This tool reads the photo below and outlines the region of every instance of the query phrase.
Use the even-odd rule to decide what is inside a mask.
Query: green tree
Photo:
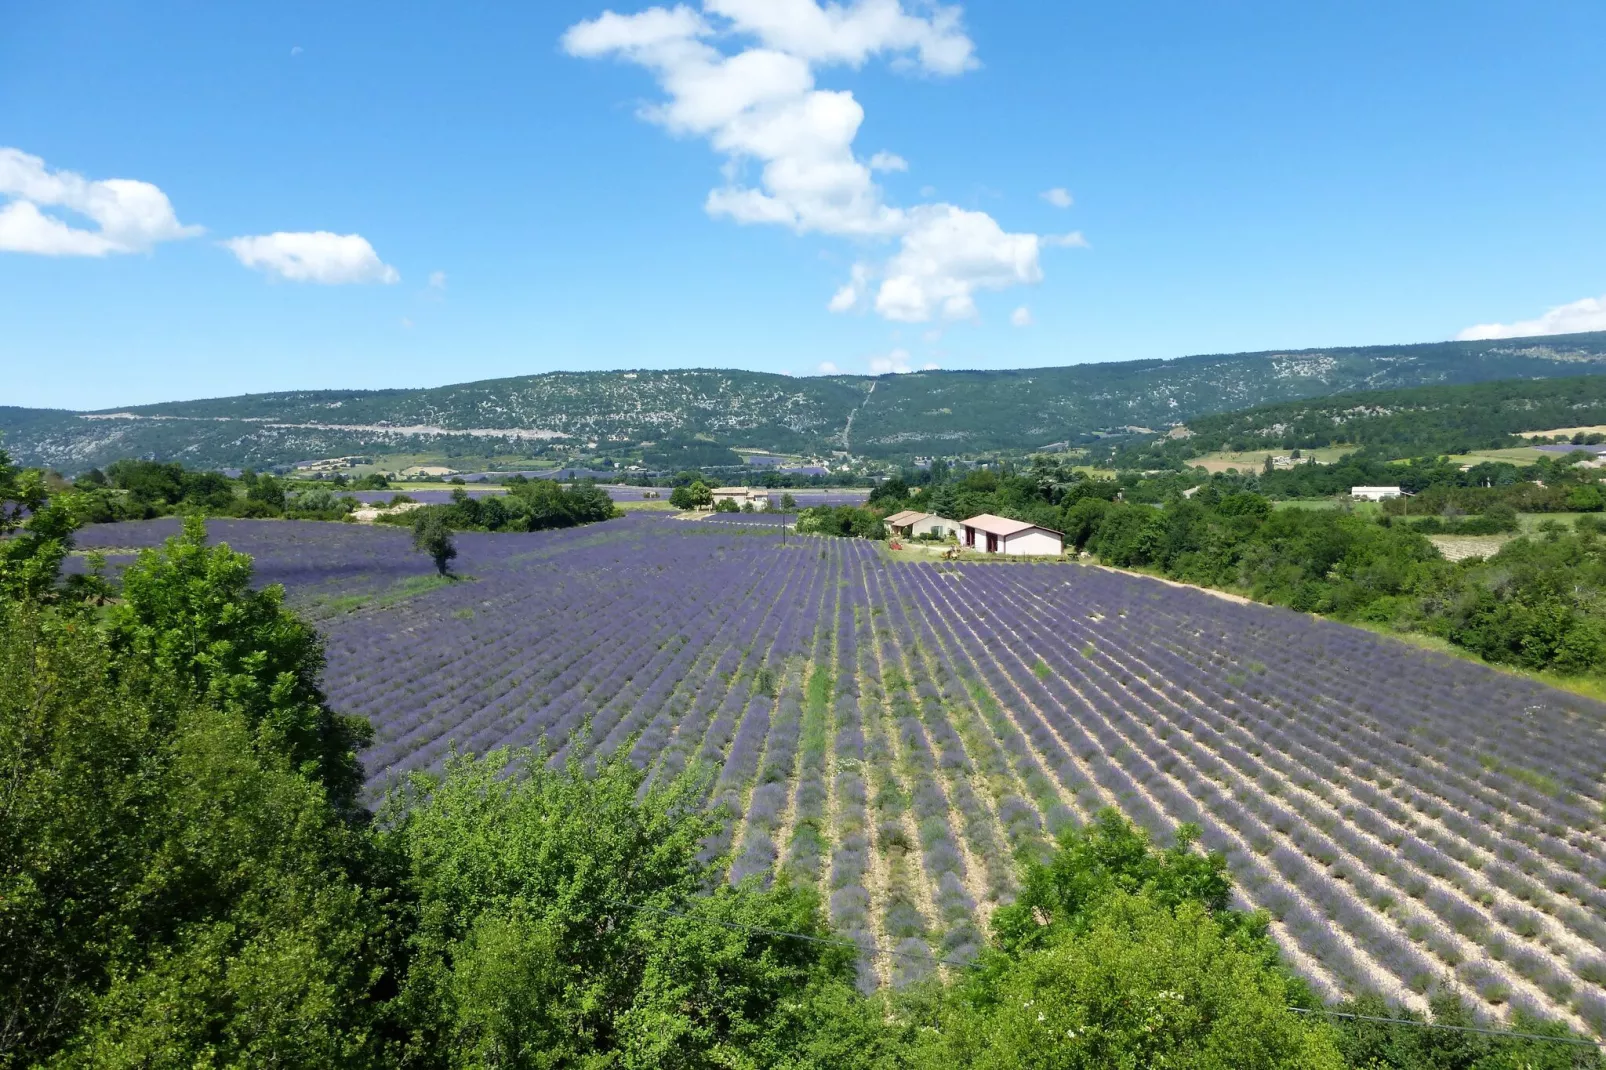
[[[440,575],[444,577],[448,574],[449,563],[458,555],[450,528],[438,510],[426,508],[419,511],[413,525],[413,543],[415,550],[428,554]]]
[[[49,596],[55,587],[61,563],[71,546],[72,533],[77,522],[70,508],[59,497],[48,494],[44,474],[37,470],[23,470],[12,464],[8,454],[0,449],[0,594],[16,597],[41,598]]]
[[[1185,824],[1178,828],[1172,846],[1162,851],[1154,849],[1146,835],[1117,811],[1106,808],[1087,826],[1064,830],[1049,861],[1028,863],[1021,892],[1015,902],[995,912],[993,926],[1001,947],[1008,951],[1039,943],[1062,930],[1079,928],[1085,912],[1116,892],[1141,894],[1167,907],[1194,901],[1213,913],[1222,914],[1228,907],[1231,889],[1224,859],[1218,853],[1202,854],[1191,849],[1199,834],[1196,827]],[[1231,914],[1234,924],[1248,916]]]
[[[417,901],[412,963],[403,981],[397,1012],[411,1030],[405,1057],[424,1065],[523,1067],[570,1066],[672,1067],[796,1065],[812,1034],[817,999],[851,999],[852,949],[756,932],[752,928],[826,936],[818,893],[781,882],[768,891],[718,882],[698,851],[721,819],[703,806],[707,782],[695,773],[643,789],[644,774],[621,755],[601,761],[589,776],[575,757],[556,767],[543,753],[497,751],[480,760],[453,756],[440,776],[416,776],[391,797],[382,821],[387,849],[405,862],[407,884]]]
[[[798,516],[797,529],[800,533],[810,533],[843,537],[878,539],[885,537],[886,529],[880,517],[868,509],[846,505],[837,507],[817,506],[803,510]]]
[[[1311,1002],[1308,992],[1279,966],[1262,917],[1228,910],[1230,886],[1222,856],[1192,850],[1196,830],[1183,825],[1170,849],[1155,850],[1145,835],[1114,810],[1105,810],[1086,828],[1065,830],[1049,860],[1029,865],[1019,899],[994,914],[997,949],[987,953],[977,973],[925,1016],[932,1029],[917,1033],[915,1065],[990,1068],[1081,1068],[1175,1066],[1222,1068],[1341,1068],[1332,1029],[1287,1010]]]
[[[712,489],[700,480],[694,482],[688,487],[688,494],[693,508],[706,508],[712,506]]]
[[[1595,484],[1584,484],[1570,488],[1567,493],[1566,504],[1570,510],[1582,512],[1600,512],[1606,505],[1606,498]]]
[[[283,482],[271,475],[260,475],[247,489],[247,500],[261,503],[273,509],[282,510],[285,505],[286,494]]]
[[[0,781],[7,785],[0,830],[0,1066],[362,1066],[373,1062],[378,991],[390,950],[374,856],[350,803],[352,782],[322,770],[316,746],[296,748],[310,666],[273,669],[311,651],[272,595],[246,592],[224,547],[199,562],[188,535],[130,567],[130,593],[106,627],[73,607],[17,598],[0,598]],[[347,724],[325,711],[322,719],[350,760]]]
[[[355,809],[362,775],[355,753],[370,740],[371,729],[365,719],[335,714],[327,707],[318,680],[324,666],[322,643],[316,632],[284,607],[281,586],[252,590],[252,559],[225,546],[207,547],[204,521],[189,517],[181,535],[168,539],[162,550],[145,550],[122,574],[122,601],[111,609],[106,626],[110,643],[125,659],[151,665],[188,684],[198,697],[239,712],[257,735],[262,753],[284,754],[295,768],[322,785],[335,805],[348,812]]]
[[[867,503],[872,506],[881,505],[890,508],[901,504],[909,495],[908,485],[901,476],[895,475],[879,484],[871,490]]]
[[[1265,949],[1237,933],[1196,900],[1168,907],[1151,896],[1116,890],[1088,910],[1078,931],[1063,931],[1032,950],[1004,962],[938,1018],[938,1028],[920,1041],[916,1065],[1001,1070],[1096,1070],[1172,1066],[1219,1070],[1339,1070],[1344,1066],[1332,1027],[1288,1011],[1290,1001],[1299,998],[1298,985],[1268,961]]]

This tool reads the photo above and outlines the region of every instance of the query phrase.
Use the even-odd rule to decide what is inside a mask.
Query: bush
[[[853,506],[843,505],[834,507],[820,506],[805,509],[798,515],[797,530],[801,533],[808,533],[844,537],[879,539],[886,537],[886,530],[881,518],[875,513],[867,509]]]

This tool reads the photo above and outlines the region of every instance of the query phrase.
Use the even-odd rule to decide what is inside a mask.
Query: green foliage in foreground
[[[539,752],[495,752],[483,759],[452,758],[439,778],[416,777],[390,799],[378,840],[384,853],[400,861],[400,879],[413,902],[405,975],[394,1006],[407,1062],[456,1066],[767,1066],[806,1062],[807,1045],[831,1008],[853,1003],[851,950],[744,930],[735,926],[826,936],[818,893],[782,882],[769,890],[725,885],[697,855],[719,821],[702,807],[708,784],[691,775],[642,791],[642,773],[622,758],[603,761],[589,777],[576,761],[555,768]]]
[[[35,470],[23,471],[12,465],[5,451],[0,449],[0,596],[48,598],[55,584],[61,563],[69,548],[74,522],[71,514],[48,493],[42,473]]]
[[[1232,912],[1223,860],[1192,850],[1189,830],[1162,852],[1113,812],[1062,837],[1057,853],[1027,870],[1019,903],[999,911],[996,939],[978,966],[889,995],[857,992],[853,948],[831,938],[818,892],[789,883],[727,885],[701,851],[724,817],[707,809],[708,782],[696,771],[653,785],[622,755],[586,766],[533,751],[450,758],[439,776],[415,776],[394,787],[376,820],[354,803],[363,725],[330,713],[315,685],[321,660],[315,636],[281,605],[279,590],[252,591],[248,558],[206,545],[199,521],[129,567],[120,602],[107,609],[62,590],[11,586],[0,596],[0,1050],[0,1067],[871,1068],[913,1070],[959,1067],[1423,1067],[1462,1070],[1577,1065],[1578,1051],[1499,1039],[1450,1044],[1344,1027],[1292,1012],[1311,998],[1279,965],[1261,919]],[[49,570],[58,547],[45,542],[7,544],[36,550],[27,569]]]
[[[231,576],[179,570],[186,584],[159,606],[149,603],[150,581],[162,576],[181,549],[132,565],[128,598],[104,624],[86,610],[13,599],[0,601],[0,780],[8,785],[0,828],[0,1066],[336,1065],[361,1057],[389,951],[378,859],[352,806],[354,727],[301,690],[315,665],[315,647],[297,642],[298,623],[266,600],[234,594]]]

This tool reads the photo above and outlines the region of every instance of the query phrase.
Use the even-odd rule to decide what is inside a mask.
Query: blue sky
[[[9,4],[0,41],[0,186],[0,404],[92,407],[289,388],[427,385],[561,369],[722,366],[806,374],[913,367],[1004,368],[1256,349],[1438,340],[1484,324],[1483,334],[1606,328],[1606,5],[1578,3],[974,3],[957,8],[868,0],[822,12],[812,0],[713,0],[677,11],[554,0],[525,5],[93,3]]]

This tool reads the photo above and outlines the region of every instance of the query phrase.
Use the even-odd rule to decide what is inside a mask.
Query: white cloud
[[[845,312],[857,307],[866,296],[869,282],[869,272],[864,264],[855,264],[851,269],[850,280],[835,292],[828,305],[829,310],[833,312]]]
[[[11,198],[0,210],[0,250],[56,256],[93,256],[147,251],[158,243],[202,234],[203,227],[181,225],[167,196],[154,184],[128,179],[89,180],[69,171],[49,171],[42,159],[13,148],[0,148],[0,197]],[[59,217],[42,212],[41,207],[62,209],[95,223],[95,229],[74,226]]]
[[[1053,247],[1089,248],[1089,244],[1080,231],[1075,231],[1060,235],[1046,235],[1041,239],[1045,245]]]
[[[910,212],[914,223],[902,237],[900,249],[888,263],[874,305],[885,318],[903,322],[923,322],[938,316],[949,320],[975,317],[974,293],[978,290],[996,290],[1041,280],[1038,235],[1006,233],[988,214],[941,204],[924,206]]]
[[[871,358],[870,363],[871,373],[875,375],[881,375],[893,373],[902,374],[911,372],[910,355],[907,350],[899,348],[893,350],[885,356]]]
[[[898,0],[860,0],[844,5],[832,2],[823,8],[813,0],[705,0],[705,10],[729,18],[741,31],[757,36],[765,46],[821,64],[838,63],[859,66],[874,54],[915,52],[914,66],[931,73],[957,74],[976,66],[972,44],[961,28],[958,8],[931,6],[929,18],[907,14]]]
[[[710,191],[704,203],[708,214],[744,223],[784,225],[796,231],[902,244],[886,264],[861,263],[828,303],[838,313],[866,305],[872,276],[882,279],[872,306],[889,319],[913,320],[974,315],[973,293],[1040,279],[1037,235],[1007,233],[988,215],[938,203],[905,208],[887,204],[874,174],[908,167],[900,157],[881,151],[863,162],[852,150],[865,113],[851,92],[817,88],[816,69],[838,63],[857,67],[875,56],[889,56],[896,65],[936,75],[956,75],[975,66],[972,43],[961,27],[959,9],[911,0],[912,14],[900,0],[859,0],[821,5],[817,0],[703,0],[702,9],[654,7],[630,16],[609,12],[570,27],[561,41],[571,55],[593,58],[611,56],[645,67],[654,74],[665,96],[639,113],[676,134],[703,137],[725,158],[725,184]],[[757,184],[744,182],[749,165],[757,167]],[[726,52],[726,41],[747,41]]]
[[[429,275],[427,284],[430,289],[438,291],[445,291],[447,283],[447,277],[445,271],[434,271]]]
[[[921,371],[932,371],[941,370],[939,364],[932,362],[927,362],[921,366]]]
[[[358,234],[340,235],[324,231],[311,232],[277,232],[272,234],[234,238],[223,243],[245,266],[262,270],[289,280],[331,284],[378,282],[390,284],[400,281],[399,273],[392,267],[382,262],[369,242]]]
[[[817,373],[823,375],[835,375],[840,374],[840,370],[834,362],[828,361],[823,361],[817,367]]]
[[[1475,325],[1464,329],[1456,335],[1457,340],[1484,340],[1601,331],[1606,330],[1606,294],[1599,298],[1587,298],[1552,308],[1538,318],[1507,324],[1492,323]]]
[[[292,58],[300,56],[303,52],[302,46],[297,45],[293,45],[290,51],[290,54]]]
[[[925,331],[922,335],[922,340],[929,344],[934,344],[940,341],[942,337],[942,329],[933,328]]]
[[[1019,306],[1011,313],[1010,320],[1011,324],[1017,327],[1025,327],[1031,325],[1033,321],[1031,313],[1028,307],[1024,306]]]
[[[1040,195],[1042,199],[1054,206],[1062,209],[1071,207],[1074,202],[1072,196],[1068,190],[1062,187],[1056,187],[1045,191]]]
[[[403,317],[400,322],[402,327],[407,330],[411,330],[414,325],[413,321],[407,317]]]

